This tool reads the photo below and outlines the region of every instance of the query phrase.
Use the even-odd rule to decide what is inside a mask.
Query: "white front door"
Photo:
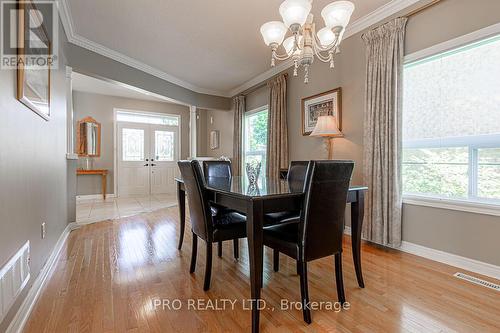
[[[177,175],[178,168],[177,164],[179,153],[178,136],[179,138],[179,128],[175,126],[155,125],[150,125],[151,163],[151,194],[174,193],[176,189],[174,179]]]
[[[118,159],[117,181],[119,196],[142,195],[169,193],[175,193],[175,185],[174,178],[177,174],[177,162],[179,158],[179,128],[176,126],[141,124],[142,123],[119,122],[117,127]]]

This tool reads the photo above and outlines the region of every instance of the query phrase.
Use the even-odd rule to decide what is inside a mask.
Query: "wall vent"
[[[0,323],[2,321],[19,295],[30,279],[30,267],[29,263],[30,259],[30,244],[28,240],[23,246],[0,270]]]
[[[462,273],[458,272],[454,274],[455,277],[472,283],[498,291],[500,291],[500,285],[472,276]]]

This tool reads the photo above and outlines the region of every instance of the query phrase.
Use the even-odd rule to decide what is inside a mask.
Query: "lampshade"
[[[279,21],[273,21],[265,23],[261,26],[260,31],[263,37],[265,44],[268,46],[274,43],[280,45],[283,41],[285,35],[287,31],[287,27],[283,23]]]
[[[315,127],[309,136],[319,136],[326,137],[339,136],[343,134],[338,128],[336,117],[332,116],[319,116]]]
[[[324,27],[317,32],[317,35],[320,41],[322,46],[330,46],[335,40],[335,35],[332,31],[331,28],[325,27]]]
[[[299,24],[300,26],[304,25],[311,10],[312,6],[310,0],[286,0],[280,5],[279,9],[280,15],[281,15],[286,26],[289,27],[294,24]]]
[[[293,51],[295,38],[294,36],[290,36],[283,41],[283,46],[287,54],[290,55]],[[294,54],[297,55],[299,55],[301,51],[298,49],[297,49]],[[302,41],[302,36],[299,36],[299,41],[298,39],[299,46]]]
[[[352,13],[355,7],[353,3],[349,1],[336,1],[329,4],[322,10],[321,15],[323,18],[326,26],[330,28],[340,26],[344,28],[346,27],[350,19]]]

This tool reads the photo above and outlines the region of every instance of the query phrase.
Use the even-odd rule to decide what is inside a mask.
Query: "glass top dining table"
[[[302,206],[304,193],[302,184],[291,182],[277,178],[260,177],[254,185],[244,176],[234,176],[229,178],[219,177],[210,177],[205,180],[206,189],[210,194],[211,200],[217,204],[241,212],[246,215],[246,222],[250,278],[250,290],[252,305],[251,310],[252,332],[259,332],[259,312],[258,301],[260,300],[263,269],[263,223],[265,214],[275,212],[297,209]],[[351,219],[352,251],[357,280],[360,287],[364,288],[361,266],[361,232],[363,220],[364,202],[364,193],[367,188],[363,186],[350,186],[346,201],[351,204]],[[182,178],[176,178],[180,220],[180,228],[178,249],[181,251],[185,226],[186,190]]]
[[[206,179],[206,185],[208,190],[230,193],[236,195],[251,197],[260,197],[275,196],[295,194],[299,195],[302,194],[302,186],[298,186],[293,184],[290,184],[286,181],[278,178],[262,177],[264,176],[259,177],[256,183],[251,183],[247,176],[234,176],[229,178],[217,177],[210,177]]]
[[[229,178],[225,177],[209,177],[205,179],[207,191],[222,192],[238,196],[249,197],[271,197],[297,195],[303,195],[303,188],[302,184],[294,183],[290,183],[286,180],[276,178],[261,176],[258,178],[257,183],[251,183],[247,176],[233,176]],[[348,191],[353,191],[366,190],[367,188],[363,186],[351,185]],[[175,181],[182,182],[182,178],[177,177]]]

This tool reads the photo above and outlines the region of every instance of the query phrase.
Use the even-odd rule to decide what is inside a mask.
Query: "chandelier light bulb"
[[[264,40],[265,44],[268,46],[272,46],[276,43],[275,47],[279,46],[283,41],[285,35],[287,31],[287,27],[283,23],[279,21],[273,21],[265,23],[261,26],[260,31]]]
[[[326,27],[324,27],[317,32],[318,39],[320,40],[322,46],[326,47],[331,45],[336,40],[336,36],[335,35],[330,28]]]
[[[288,28],[294,28],[302,26],[306,21],[309,14],[312,6],[310,0],[286,0],[279,6],[279,12],[282,17],[285,24]]]
[[[322,11],[321,14],[324,20],[325,24],[328,28],[332,28],[340,26],[345,29],[355,8],[354,4],[349,1],[335,1],[326,6]]]

